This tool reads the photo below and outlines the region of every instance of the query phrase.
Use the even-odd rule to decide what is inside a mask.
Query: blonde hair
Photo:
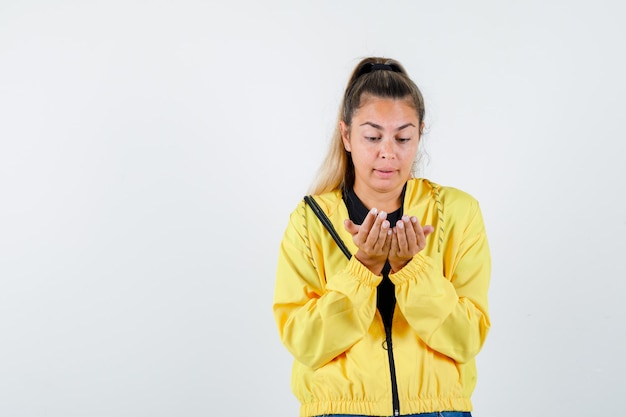
[[[423,97],[417,86],[409,77],[402,65],[396,60],[377,57],[369,57],[360,61],[354,70],[347,85],[339,111],[338,119],[327,154],[318,171],[317,177],[308,191],[312,194],[320,194],[340,189],[347,189],[352,187],[354,183],[354,167],[350,154],[344,148],[339,122],[343,121],[349,128],[354,113],[360,108],[363,96],[366,95],[383,98],[400,99],[406,99],[416,110],[420,124],[424,121],[425,110]]]

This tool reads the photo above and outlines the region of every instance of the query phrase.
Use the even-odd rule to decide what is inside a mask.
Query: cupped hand
[[[392,272],[396,272],[403,268],[412,258],[426,246],[426,237],[434,231],[433,226],[429,225],[421,226],[419,220],[415,217],[405,215],[398,221],[393,229],[392,237],[388,257],[391,267]]]
[[[380,275],[388,257],[391,246],[392,238],[392,234],[389,221],[386,220],[387,215],[384,211],[378,212],[374,207],[368,214],[361,225],[357,225],[350,220],[345,220],[344,225],[345,229],[352,235],[353,241],[358,248],[355,257],[374,274]]]

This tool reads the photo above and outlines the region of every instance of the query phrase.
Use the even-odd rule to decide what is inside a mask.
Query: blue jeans
[[[406,415],[402,415],[399,417],[471,417],[471,412],[449,411],[444,411],[442,412],[425,413]],[[374,417],[372,416],[355,415],[339,414],[327,414],[329,415],[317,416],[320,417]],[[384,417],[383,415],[379,417]]]

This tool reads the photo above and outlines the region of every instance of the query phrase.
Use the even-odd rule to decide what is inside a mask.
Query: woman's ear
[[[351,152],[351,148],[349,134],[349,127],[344,121],[340,121],[340,129],[341,135],[345,150],[348,152]]]

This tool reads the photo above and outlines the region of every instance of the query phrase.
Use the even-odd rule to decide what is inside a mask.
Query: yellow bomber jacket
[[[397,298],[392,325],[392,351],[401,415],[449,410],[472,411],[471,398],[476,382],[475,357],[483,345],[490,326],[487,297],[491,267],[491,259],[479,203],[469,195],[457,189],[440,186],[424,179],[412,179],[407,182],[403,210],[406,215],[415,216],[424,224],[434,225],[435,230],[427,239],[427,246],[401,270],[391,276]],[[385,329],[376,305],[377,286],[383,278],[373,274],[354,257],[348,260],[310,208],[302,201],[291,215],[280,246],[273,309],[281,340],[294,358],[291,383],[292,389],[301,404],[301,417],[331,414],[392,415],[392,371],[385,341]],[[342,224],[349,216],[340,191],[314,196],[351,252],[356,254],[357,248]]]

